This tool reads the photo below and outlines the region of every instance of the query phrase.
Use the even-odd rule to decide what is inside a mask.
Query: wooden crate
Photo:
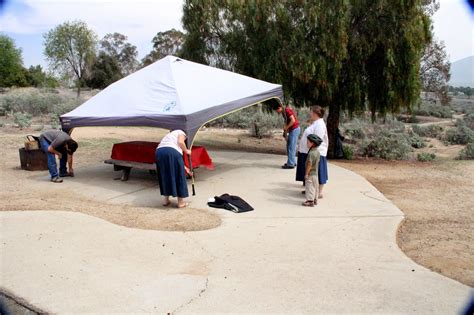
[[[41,150],[25,150],[25,148],[19,149],[21,169],[25,170],[34,171],[39,171],[48,170],[47,159],[47,155]]]

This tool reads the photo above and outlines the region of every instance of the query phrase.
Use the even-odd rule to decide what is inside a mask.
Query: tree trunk
[[[329,109],[329,113],[327,121],[327,127],[329,143],[328,148],[328,152],[327,157],[330,159],[334,158],[334,151],[336,140],[337,130],[339,126],[340,118],[340,105],[338,104],[332,104]]]
[[[77,98],[81,97],[80,96],[81,87],[79,84],[77,87]]]

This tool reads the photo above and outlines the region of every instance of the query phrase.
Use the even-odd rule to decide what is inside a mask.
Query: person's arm
[[[181,134],[179,135],[178,136],[178,144],[181,149],[182,149],[183,153],[189,155],[191,154],[191,150],[189,150],[187,149],[185,141],[186,139],[185,135]]]
[[[305,174],[305,178],[306,180],[309,176],[311,169],[311,158],[309,158],[309,155],[306,162]]]
[[[50,145],[48,148],[48,152],[52,153],[58,156],[58,158],[62,159],[60,158],[62,158],[62,154],[53,147],[53,145]]]
[[[73,155],[69,154],[68,155],[68,173],[72,176],[74,176],[73,163]]]

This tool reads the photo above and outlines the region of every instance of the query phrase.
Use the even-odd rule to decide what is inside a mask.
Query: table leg
[[[124,167],[122,171],[122,174],[121,181],[127,181],[129,178],[130,173],[132,168],[130,167]]]

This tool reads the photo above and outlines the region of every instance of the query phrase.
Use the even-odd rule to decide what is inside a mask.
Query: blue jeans
[[[48,148],[51,144],[46,140],[41,138],[40,142],[41,148],[47,155],[47,160],[48,168],[51,178],[52,179],[58,177],[58,172],[57,167],[56,158],[55,154],[48,152]],[[67,154],[63,152],[61,160],[60,161],[60,165],[59,174],[64,175],[68,174],[67,173]]]
[[[292,130],[288,133],[287,146],[287,151],[288,159],[286,164],[293,167],[296,166],[296,147],[300,132],[300,127],[297,128]]]

